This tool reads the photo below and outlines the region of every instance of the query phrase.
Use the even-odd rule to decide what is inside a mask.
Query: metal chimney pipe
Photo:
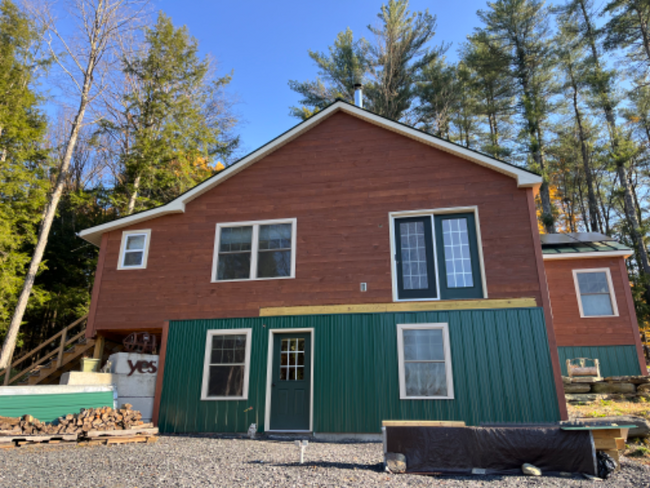
[[[355,92],[354,99],[355,105],[359,107],[359,108],[363,108],[363,95],[362,84],[357,83],[357,84],[353,85],[355,86]]]

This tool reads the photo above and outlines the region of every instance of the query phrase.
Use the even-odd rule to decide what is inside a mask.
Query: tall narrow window
[[[466,218],[453,218],[444,220],[442,223],[444,250],[444,257],[446,272],[446,282],[448,288],[464,288],[473,287],[474,284],[472,271],[467,220]]]
[[[218,224],[217,229],[215,259],[213,274],[213,281],[252,280],[262,279],[293,278],[295,271],[295,219],[287,221],[248,222],[233,224]]]
[[[118,269],[141,269],[146,268],[150,234],[150,230],[143,230],[139,231],[129,231],[123,232],[119,260],[118,265]]]
[[[202,399],[207,400],[212,399],[233,400],[246,399],[248,395],[248,384],[250,363],[251,329],[231,329],[227,330],[214,330],[208,331],[205,354],[202,394]]]
[[[398,350],[400,385],[400,395],[402,399],[412,399],[453,398],[453,387],[449,341],[447,324],[398,324]]]
[[[396,260],[399,292],[401,298],[435,298],[437,293],[431,224],[431,216],[427,217],[405,218],[395,219],[396,253]]]
[[[610,272],[608,268],[596,269],[574,270],[574,278],[580,313],[581,317],[598,317],[617,316],[618,312],[612,284]]]

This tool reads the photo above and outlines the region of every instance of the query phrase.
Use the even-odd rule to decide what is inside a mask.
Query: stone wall
[[[599,380],[589,377],[569,377],[563,376],[564,389],[567,402],[572,403],[579,403],[590,402],[602,399],[633,399],[639,397],[646,397],[650,398],[650,377],[646,376],[617,376],[609,377]]]

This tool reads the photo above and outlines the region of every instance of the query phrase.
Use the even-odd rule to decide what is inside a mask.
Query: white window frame
[[[479,265],[481,273],[481,280],[484,300],[488,298],[488,292],[485,269],[479,214],[477,206],[468,206],[466,207],[456,207],[432,209],[389,212],[389,223],[391,260],[392,289],[393,295],[393,302],[424,301],[441,301],[440,292],[440,280],[438,266],[438,259],[434,217],[437,215],[444,215],[462,213],[473,213],[475,222],[476,232],[476,242],[478,250]],[[434,298],[399,298],[399,293],[397,275],[397,268],[395,260],[396,251],[395,242],[396,231],[395,228],[395,220],[407,217],[427,217],[431,217],[434,262],[436,285],[436,293],[438,295]]]
[[[151,235],[151,229],[142,229],[140,230],[124,231],[123,230],[117,269],[119,270],[146,269],[147,265],[149,248]],[[145,242],[143,250],[143,257],[141,265],[131,266],[125,265],[124,261],[126,254],[126,247],[127,237],[136,235],[145,235]]]
[[[452,361],[449,338],[448,323],[421,323],[416,324],[397,324],[398,371],[399,375],[400,400],[427,400],[454,399]],[[437,329],[442,330],[443,339],[444,357],[447,387],[447,396],[407,396],[406,391],[405,371],[404,362],[404,347],[403,330],[434,330]]]
[[[603,318],[618,317],[619,313],[611,275],[610,268],[581,268],[572,270],[576,295],[580,316],[582,318],[588,319],[593,318]],[[585,315],[582,302],[582,297],[579,286],[578,278],[578,274],[587,273],[595,273],[598,272],[605,272],[609,289],[610,300],[613,314],[611,315]]]
[[[251,354],[252,328],[242,328],[240,329],[211,329],[207,331],[201,393],[201,401],[231,401],[248,400],[250,368],[251,364],[250,359]],[[212,343],[212,338],[217,335],[246,335],[246,344],[242,396],[208,396],[209,377]]]
[[[246,281],[260,281],[284,279],[295,279],[296,264],[297,218],[284,219],[255,221],[220,223],[216,224],[215,239],[211,277],[211,283],[228,283]],[[291,271],[289,276],[258,278],[256,276],[257,272],[259,239],[259,227],[262,225],[275,225],[278,224],[292,224],[291,245]],[[251,262],[249,278],[225,280],[217,280],[217,268],[218,264],[221,229],[231,227],[242,227],[245,226],[252,226]]]

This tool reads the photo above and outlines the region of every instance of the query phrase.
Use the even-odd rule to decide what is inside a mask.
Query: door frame
[[[264,432],[298,432],[302,433],[309,432],[313,432],[313,418],[314,370],[314,328],[278,328],[269,330],[267,365],[266,396],[265,401]],[[271,409],[271,392],[273,365],[273,355],[275,334],[289,334],[292,333],[310,333],[311,356],[310,363],[310,393],[309,400],[310,404],[309,415],[309,430],[283,430],[279,431],[270,429]]]

